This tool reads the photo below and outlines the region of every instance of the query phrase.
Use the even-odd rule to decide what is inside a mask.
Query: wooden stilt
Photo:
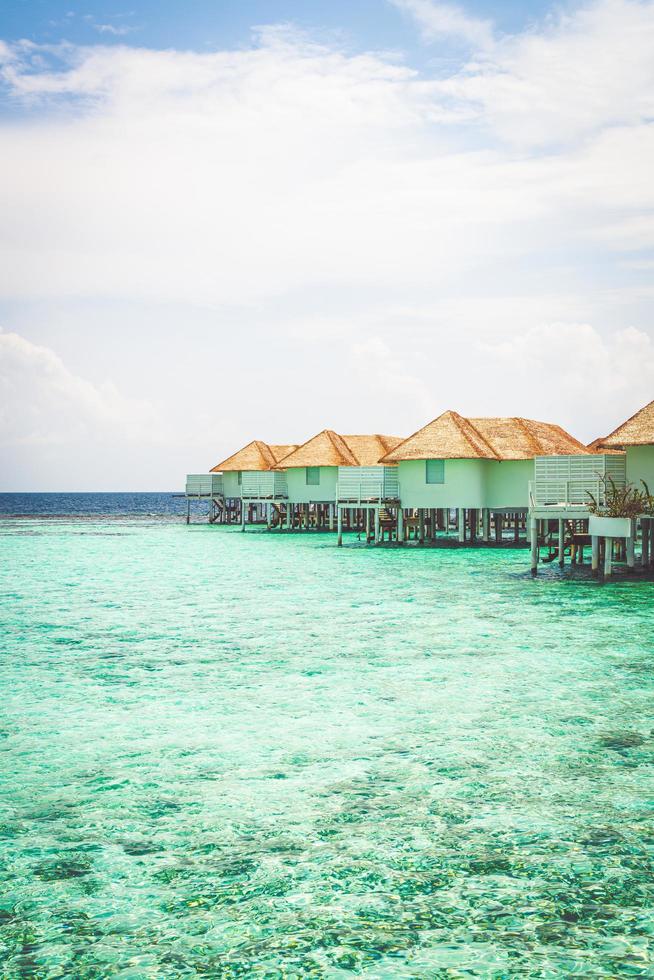
[[[600,546],[600,541],[598,535],[593,535],[591,538],[591,570],[593,573],[597,573],[599,568]]]
[[[530,533],[531,543],[531,572],[532,576],[536,576],[538,571],[539,555],[539,548],[538,525],[537,521],[534,517],[531,521]]]
[[[604,575],[606,579],[612,576],[612,562],[613,542],[613,538],[607,536],[604,540],[605,544],[604,565]]]
[[[425,512],[424,508],[418,508],[418,532],[419,540],[420,544],[424,544],[425,540]]]
[[[341,507],[337,507],[337,545],[342,547],[343,533],[343,513]]]
[[[635,542],[636,524],[635,520],[631,520],[631,536],[626,539],[626,564],[629,569],[634,569],[635,565]]]
[[[641,562],[644,569],[648,567],[650,559],[650,539],[651,523],[649,519],[643,518],[641,521]]]
[[[459,508],[457,513],[458,515],[458,540],[460,543],[464,543],[466,538],[465,531],[465,508]]]
[[[379,507],[375,507],[374,514],[374,539],[376,544],[380,543],[381,539],[380,532],[380,511]]]
[[[397,513],[397,542],[404,544],[404,512],[402,507],[399,507]]]
[[[190,498],[187,498],[187,507],[186,522],[187,526],[190,522],[190,509],[191,503]]]
[[[558,519],[558,562],[560,567],[564,567],[564,541],[565,525],[563,519]]]
[[[489,508],[484,508],[482,511],[482,539],[485,543],[489,541],[490,533],[490,512]]]
[[[503,516],[501,513],[495,512],[494,516],[495,524],[495,537],[497,543],[501,543],[503,538]]]

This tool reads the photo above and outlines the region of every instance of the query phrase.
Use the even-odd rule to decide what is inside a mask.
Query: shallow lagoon
[[[2,872],[0,937],[3,977],[419,977],[654,976],[649,950],[654,926],[653,583],[572,581],[551,567],[531,581],[526,551],[337,548],[329,535],[279,535],[211,527],[112,520],[95,523],[7,521],[0,525]]]

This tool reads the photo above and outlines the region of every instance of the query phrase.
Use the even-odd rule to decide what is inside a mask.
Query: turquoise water
[[[652,977],[654,762],[652,583],[569,580],[550,567],[532,582],[526,551],[336,548],[330,535],[280,535],[171,523],[7,521],[0,525],[2,884],[0,943],[3,977],[146,978],[221,977]]]

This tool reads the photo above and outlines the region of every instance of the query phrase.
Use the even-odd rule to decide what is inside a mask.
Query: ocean
[[[527,550],[368,548],[351,536],[340,550],[330,534],[289,534],[213,526],[184,523],[185,501],[163,494],[6,495],[0,496],[0,893],[0,976],[10,978],[265,978],[650,977],[654,902],[654,750],[652,646],[654,583],[624,579],[605,584],[549,566],[532,581]]]

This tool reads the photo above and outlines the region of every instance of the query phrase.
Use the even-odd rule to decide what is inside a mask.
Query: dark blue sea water
[[[16,517],[59,518],[111,518],[162,519],[177,520],[186,517],[186,499],[174,496],[172,492],[140,493],[0,493],[0,518]],[[207,515],[207,503],[195,500],[192,504],[192,516],[196,519]]]

